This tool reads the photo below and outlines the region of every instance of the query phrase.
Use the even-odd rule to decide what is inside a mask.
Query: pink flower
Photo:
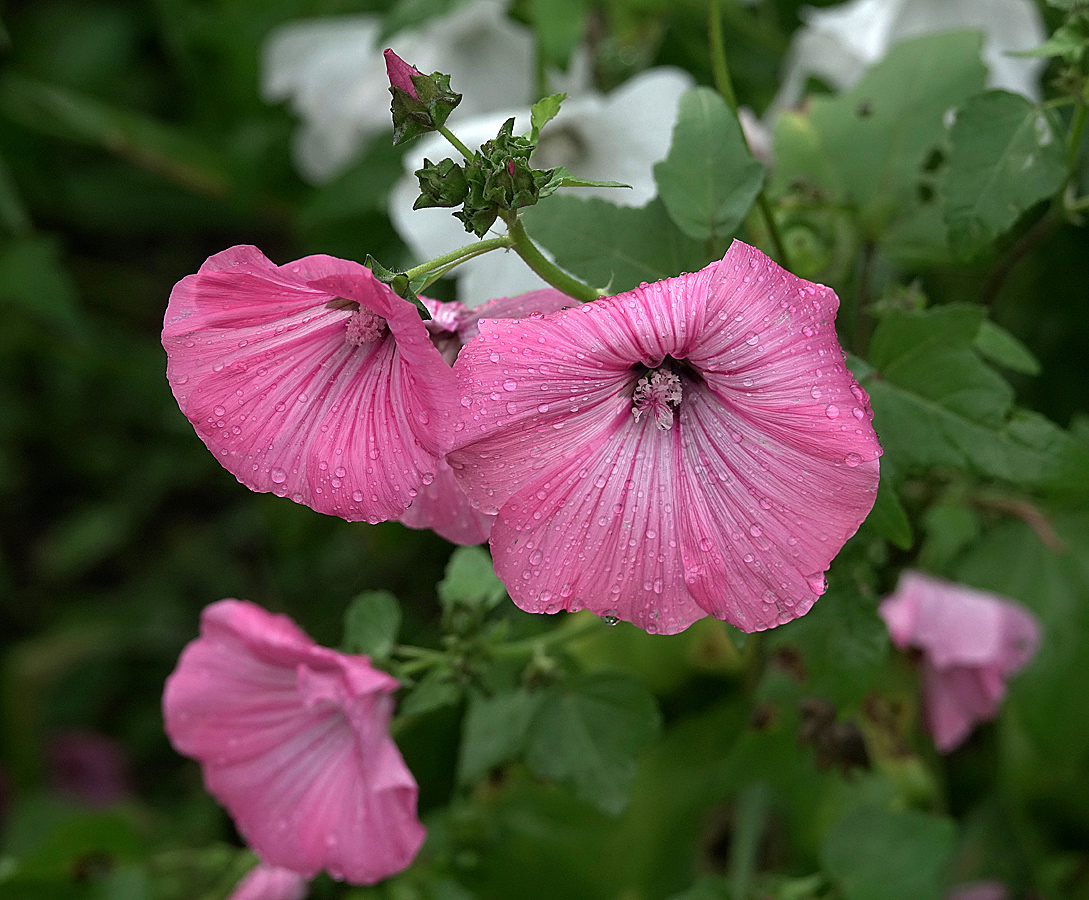
[[[510,297],[494,299],[472,310],[459,302],[443,302],[422,298],[432,317],[426,324],[433,341],[445,360],[452,365],[463,346],[479,333],[479,324],[482,318],[517,318],[555,311],[575,302],[562,292],[552,289],[542,289]],[[474,509],[445,460],[439,462],[434,481],[422,487],[414,501],[399,520],[409,528],[429,528],[453,543],[467,545],[482,543],[488,539],[494,516]]]
[[[983,881],[961,886],[949,894],[947,900],[1008,900],[1009,894],[1004,884],[996,881]]]
[[[383,52],[388,76],[391,86],[403,90],[414,99],[419,100],[417,90],[412,80],[412,76],[422,75],[417,69],[400,58],[390,47]]]
[[[196,275],[186,276],[172,290],[163,331],[171,387],[181,408],[218,461],[251,490],[272,492],[345,519],[376,522],[401,516],[422,487],[432,482],[452,439],[458,408],[456,380],[431,341],[414,305],[398,297],[360,264],[317,255],[276,267],[254,247],[237,246],[209,258]]]
[[[123,800],[132,794],[132,785],[129,773],[128,761],[124,748],[117,742],[105,736],[91,732],[71,731],[56,735],[48,745],[49,781],[54,790],[73,798],[92,808],[106,808]]]
[[[259,862],[237,885],[227,900],[303,900],[307,893],[307,879],[292,870],[270,866]]]
[[[244,601],[224,600],[206,607],[201,618],[201,636],[186,647],[166,685],[163,704],[166,731],[177,750],[201,762],[206,787],[230,812],[241,835],[266,865],[288,869],[307,879],[322,869],[354,884],[371,884],[409,866],[424,839],[424,830],[416,816],[417,787],[387,729],[398,681],[372,667],[366,657],[347,655],[315,645],[292,621]]]
[[[896,590],[878,609],[887,626],[893,643],[902,650],[912,646],[922,652],[922,686],[927,725],[939,751],[947,754],[963,742],[976,724],[994,718],[1005,696],[1007,679],[1031,660],[1038,646],[1038,624],[1031,614],[1013,602],[993,594],[937,579],[912,570],[903,572]]]
[[[463,350],[455,366],[468,408],[455,449],[447,458],[470,498],[486,512],[498,512],[490,541],[497,571],[518,606],[536,613],[587,608],[604,617],[631,621],[651,632],[676,633],[708,613],[750,631],[771,627],[805,613],[825,589],[824,570],[871,509],[877,488],[879,446],[871,425],[868,398],[846,369],[833,325],[838,301],[831,290],[791,276],[757,250],[735,241],[723,260],[697,272],[539,318],[481,322],[480,336]]]

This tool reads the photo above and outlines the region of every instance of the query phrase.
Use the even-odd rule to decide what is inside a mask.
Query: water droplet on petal
[[[857,467],[862,461],[861,455],[852,452],[847,454],[844,461],[845,465],[852,468]]]
[[[270,473],[270,476],[273,483],[277,484],[281,484],[285,482],[288,474],[281,468],[273,468]]]
[[[507,379],[503,384],[504,390],[509,391],[513,391],[517,389],[517,383],[512,379]]]
[[[830,419],[834,420],[839,417],[840,412],[838,407],[834,405],[830,405],[825,409],[826,416]]]
[[[602,621],[608,626],[615,626],[620,619],[618,610],[613,609],[606,609],[601,616]]]

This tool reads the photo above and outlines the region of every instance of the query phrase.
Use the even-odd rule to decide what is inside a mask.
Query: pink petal
[[[244,601],[226,600],[209,606],[202,615],[201,636],[186,647],[164,693],[164,718],[168,735],[179,751],[200,760],[208,790],[230,811],[240,833],[266,863],[311,877],[321,869],[353,883],[371,884],[408,866],[425,836],[415,814],[417,787],[387,731],[396,680],[372,668],[365,657],[344,655],[316,645],[284,616],[274,616]]]
[[[1008,900],[1009,894],[1004,884],[996,881],[983,881],[961,886],[948,895],[947,900]]]
[[[679,630],[706,611],[749,631],[774,626],[804,613],[825,589],[824,571],[868,513],[876,495],[880,449],[871,426],[867,399],[843,364],[833,325],[837,300],[832,292],[791,276],[754,249],[735,241],[723,261],[701,271],[536,319],[482,323],[480,337],[463,350],[455,366],[469,411],[449,460],[470,498],[484,510],[500,512],[490,537],[497,570],[517,604],[527,609],[552,611],[579,606],[668,633]],[[640,374],[661,365],[668,356],[682,383],[677,421],[668,428],[668,417],[633,419],[633,391]]]
[[[552,288],[544,288],[512,296],[493,299],[473,309],[466,308],[466,313],[461,319],[457,328],[462,344],[466,344],[479,333],[479,324],[482,319],[489,318],[515,319],[554,312],[578,304],[569,295]]]
[[[444,460],[439,460],[434,479],[424,484],[408,509],[398,520],[408,527],[416,529],[431,529],[453,544],[470,545],[480,544],[488,540],[494,518],[473,508],[464,492],[458,484],[448,463]]]
[[[388,48],[383,51],[388,76],[391,86],[400,88],[410,95],[414,99],[419,99],[417,90],[412,80],[412,76],[418,76],[422,74],[413,66],[402,60],[392,49]]]
[[[435,349],[413,305],[397,297],[359,264],[318,255],[277,268],[253,247],[236,247],[210,258],[197,274],[181,280],[172,293],[163,333],[170,383],[180,406],[217,459],[248,488],[290,497],[315,509],[351,520],[381,521],[401,515],[448,447],[457,413],[455,380]],[[390,332],[370,344],[355,346],[344,339],[352,310],[327,306],[341,297],[384,318]]]
[[[935,667],[946,668],[957,665],[964,666],[991,667],[1007,676],[1025,665],[1034,655],[1039,640],[1038,626],[1034,617],[1020,606],[997,595],[931,577],[909,569],[902,574],[896,592],[880,604],[879,611],[889,628],[893,642],[900,648],[911,646],[921,649]]]
[[[925,660],[922,669],[922,687],[927,726],[938,750],[944,754],[950,752],[962,743],[977,724],[993,719],[997,715],[1006,691],[1004,680],[996,672],[967,666],[955,666],[941,670]]]
[[[308,880],[292,870],[267,865],[259,862],[237,885],[227,900],[303,900],[307,893]]]

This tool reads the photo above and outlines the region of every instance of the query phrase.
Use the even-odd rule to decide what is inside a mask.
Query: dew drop
[[[620,619],[618,610],[613,609],[606,609],[601,616],[602,622],[608,626],[615,626]]]
[[[704,537],[699,542],[699,546],[702,551],[706,552],[710,552],[713,547],[713,543],[710,538]]]
[[[281,484],[285,482],[288,474],[281,468],[273,468],[270,473],[270,476],[273,483],[277,484]]]
[[[826,416],[830,419],[834,420],[839,417],[840,412],[838,407],[834,405],[830,405],[825,409]]]
[[[847,454],[844,460],[845,465],[852,468],[857,467],[862,461],[861,455],[852,452]]]
[[[511,392],[517,390],[517,383],[512,379],[508,379],[503,383],[503,387],[505,391]]]

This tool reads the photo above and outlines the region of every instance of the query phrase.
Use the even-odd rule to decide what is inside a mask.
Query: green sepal
[[[423,167],[414,172],[419,181],[421,192],[412,209],[439,207],[447,208],[462,205],[469,193],[469,186],[465,172],[461,165],[448,158],[436,164],[425,158]]]
[[[429,75],[411,75],[418,96],[415,98],[401,88],[391,85],[389,89],[392,95],[391,110],[393,118],[394,131],[393,144],[398,145],[419,135],[432,132],[444,125],[450,114],[461,101],[462,95],[450,89],[450,76],[436,72]]]
[[[398,296],[410,301],[415,305],[421,318],[426,321],[432,318],[430,313],[417,296],[410,278],[406,273],[393,271],[383,266],[368,253],[365,262],[365,266],[372,271],[376,279],[390,287]]]
[[[631,188],[631,185],[613,181],[597,181],[579,178],[573,174],[562,165],[549,170],[549,179],[540,186],[540,199],[550,196],[562,187],[604,187]]]

